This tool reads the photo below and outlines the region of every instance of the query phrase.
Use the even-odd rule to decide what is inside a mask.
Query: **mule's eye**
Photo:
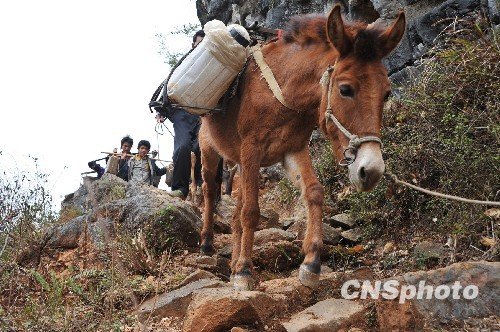
[[[344,97],[348,97],[352,98],[354,95],[354,91],[351,86],[350,86],[346,84],[343,84],[339,86],[339,88],[340,94]]]
[[[384,101],[386,102],[390,97],[391,95],[391,91],[388,91],[384,97]]]

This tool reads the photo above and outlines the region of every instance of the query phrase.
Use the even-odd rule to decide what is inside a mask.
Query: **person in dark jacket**
[[[202,181],[201,170],[201,155],[198,140],[198,134],[201,123],[200,116],[186,112],[184,109],[176,107],[168,118],[173,123],[174,131],[174,142],[172,183],[171,187],[172,191],[168,192],[169,195],[185,199],[189,192],[189,188],[191,169],[191,152],[194,152],[196,156],[195,175],[197,186],[201,186]],[[205,35],[204,30],[198,30],[193,37],[192,48],[195,48],[203,39]],[[157,113],[157,121],[161,122],[165,121],[165,117]]]
[[[149,149],[150,151],[151,146],[150,142],[146,140],[141,140],[138,144],[138,154],[130,159],[128,163],[128,178],[130,183],[133,184],[143,183],[151,185],[157,186],[159,182],[157,178],[165,175],[167,170],[166,167],[160,168],[156,165],[155,161],[148,157]]]
[[[133,139],[128,135],[121,139],[121,153],[118,168],[118,172],[116,175],[126,181],[128,181],[128,162],[131,157],[131,149],[133,145]],[[89,168],[97,172],[97,178],[101,178],[105,172],[105,168],[100,165],[95,160],[88,163]],[[108,163],[109,157],[105,158],[106,164]]]

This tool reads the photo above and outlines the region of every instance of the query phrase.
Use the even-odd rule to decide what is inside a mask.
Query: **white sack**
[[[184,106],[191,106],[207,108],[214,108],[218,101],[229,87],[233,80],[243,67],[248,55],[247,49],[238,43],[229,33],[231,28],[235,28],[245,39],[250,40],[248,33],[242,26],[236,25],[225,26],[223,22],[214,20],[205,24],[204,30],[206,35],[202,42],[194,49],[174,71],[167,85],[167,94],[174,102]],[[187,111],[197,114],[203,114],[209,110],[190,108],[186,107]]]

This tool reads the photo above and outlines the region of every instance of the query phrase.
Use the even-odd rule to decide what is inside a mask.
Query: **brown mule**
[[[207,254],[213,253],[213,221],[215,190],[215,177],[219,155],[240,165],[241,187],[237,205],[232,221],[232,236],[233,246],[231,267],[233,284],[236,289],[251,289],[253,285],[251,256],[254,236],[260,213],[258,201],[258,180],[260,167],[282,162],[290,178],[300,187],[308,209],[307,231],[303,244],[305,258],[301,266],[299,277],[303,285],[314,286],[319,279],[322,242],[322,220],[323,188],[314,173],[308,149],[308,142],[313,129],[318,125],[332,143],[335,156],[339,161],[344,159],[344,151],[349,145],[349,140],[326,114],[327,105],[331,104],[330,112],[346,129],[360,137],[380,137],[383,104],[390,91],[390,83],[381,60],[397,46],[405,31],[405,17],[403,12],[388,29],[381,29],[360,23],[345,25],[340,13],[340,6],[335,6],[327,18],[316,16],[304,16],[293,19],[284,37],[267,44],[262,49],[266,62],[272,70],[288,104],[301,111],[290,110],[282,105],[273,95],[255,62],[251,59],[239,87],[238,95],[230,101],[228,112],[212,114],[203,118],[200,133],[204,182],[203,186],[205,206],[203,217],[201,252]],[[355,159],[348,166],[350,180],[361,191],[371,190],[378,182],[385,170],[379,142],[369,140],[357,147]],[[335,65],[330,78],[322,88],[319,83],[329,65]]]

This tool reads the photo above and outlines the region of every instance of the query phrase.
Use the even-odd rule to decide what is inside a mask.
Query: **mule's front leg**
[[[204,207],[203,216],[203,227],[201,233],[201,241],[200,252],[206,255],[210,255],[214,253],[213,240],[214,236],[213,229],[216,189],[216,175],[219,157],[215,150],[208,146],[201,145],[202,170],[203,182]]]
[[[254,237],[254,233],[257,227],[259,221],[260,211],[258,203],[260,158],[254,149],[242,149],[241,158],[241,184],[240,188],[242,197],[241,196],[242,203],[240,220],[242,229],[240,250],[238,259],[236,263],[233,281],[233,285],[236,290],[251,290],[254,285],[254,281],[252,277],[253,265],[251,260]],[[233,247],[239,244],[233,242]],[[237,239],[237,236],[232,239]],[[234,254],[238,251],[233,251]]]
[[[306,234],[303,243],[303,250],[306,257],[300,267],[299,274],[299,278],[302,284],[309,287],[315,287],[319,281],[321,262],[320,258],[323,241],[322,218],[322,210],[324,194],[323,186],[318,181],[314,172],[308,150],[304,149],[302,151],[290,154],[286,156],[284,165],[290,178],[295,184],[301,188],[303,198],[308,209],[308,216]]]

